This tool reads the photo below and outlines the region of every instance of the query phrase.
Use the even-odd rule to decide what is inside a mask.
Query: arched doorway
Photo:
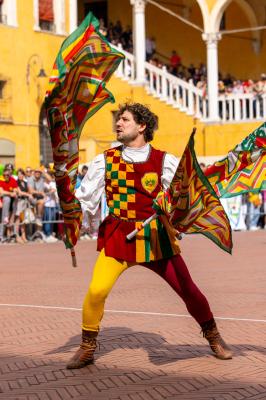
[[[47,122],[45,110],[45,109],[43,105],[40,112],[39,123],[39,127],[40,149],[40,163],[44,165],[46,165],[53,162],[52,146],[51,145],[50,135]]]
[[[15,162],[15,143],[11,141],[6,139],[0,138],[0,164],[2,164],[4,165],[8,163],[12,163],[14,166]]]

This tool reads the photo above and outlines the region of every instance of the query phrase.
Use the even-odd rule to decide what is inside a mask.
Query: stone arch
[[[249,22],[251,27],[254,27],[259,25],[259,24],[256,13],[255,12],[248,2],[241,0],[234,0],[243,11],[245,14]],[[256,53],[256,49],[255,44],[259,44],[257,50],[261,49],[260,48],[261,40],[261,31],[251,31],[251,35],[253,40],[253,48]]]
[[[196,0],[200,8],[202,15],[204,28],[204,32],[209,32],[210,19],[210,15],[208,7],[206,0]]]
[[[15,142],[5,138],[0,138],[0,164],[6,165],[4,164],[10,163],[15,164],[16,146]]]
[[[225,10],[232,1],[235,1],[245,14],[247,17],[250,24],[250,26],[254,26],[258,25],[258,22],[257,17],[254,11],[254,10],[247,1],[243,0],[218,0],[215,4],[211,12],[210,19],[210,27],[212,32],[219,32],[220,23],[224,12]],[[259,37],[259,33],[257,32],[252,32],[254,39],[258,39]]]

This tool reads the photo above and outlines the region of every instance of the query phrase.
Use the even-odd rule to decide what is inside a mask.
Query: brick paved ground
[[[80,309],[96,255],[94,242],[80,242],[77,251],[79,268],[73,269],[70,264],[70,257],[61,244],[7,245],[0,247],[0,321],[0,400],[36,400],[76,399],[149,400],[170,399],[193,400],[215,400],[266,399],[266,323],[265,266],[266,231],[234,233],[235,250],[233,256],[228,256],[202,237],[187,237],[182,241],[183,255],[189,265],[193,277],[208,297],[216,316],[233,319],[218,319],[220,330],[235,352],[234,360],[220,361],[213,357],[195,322],[189,317],[182,303],[161,279],[140,267],[134,267],[122,275],[106,304],[108,311],[104,316],[100,338],[101,348],[97,353],[95,364],[80,370],[67,371],[64,366],[75,350],[80,340]],[[135,314],[113,312],[119,310],[140,312]],[[181,316],[155,315],[151,313],[176,314]],[[28,306],[47,306],[42,308]]]

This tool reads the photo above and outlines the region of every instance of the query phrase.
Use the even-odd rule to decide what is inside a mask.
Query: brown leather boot
[[[82,330],[82,342],[79,349],[77,351],[71,359],[67,365],[67,369],[77,369],[82,368],[89,364],[93,363],[94,359],[94,353],[97,346],[97,343],[96,338],[98,334],[98,332],[88,331]]]
[[[233,353],[224,341],[221,336],[216,325],[216,323],[214,319],[212,319],[200,325],[202,326],[203,337],[205,337],[208,341],[211,348],[216,357],[223,360],[230,359],[232,359]]]

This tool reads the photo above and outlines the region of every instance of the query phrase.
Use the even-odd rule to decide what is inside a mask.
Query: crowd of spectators
[[[63,223],[56,186],[54,172],[52,168],[48,165],[33,169],[30,166],[25,169],[20,168],[15,171],[13,165],[10,163],[4,166],[0,164],[0,243],[26,243],[30,241],[53,243],[63,238],[64,232]],[[84,221],[81,239],[97,239],[97,234],[99,222],[98,215],[91,220],[86,210],[83,210],[83,217]],[[77,178],[77,187],[79,186],[88,168],[84,165],[81,171]]]
[[[21,244],[30,241],[53,243],[63,239],[64,231],[63,223],[55,181],[54,173],[50,166],[32,169],[28,166],[25,170],[20,168],[15,172],[12,164],[7,164],[4,166],[0,167],[0,243],[11,243],[16,242]],[[252,230],[256,230],[262,228],[266,229],[266,190],[258,194],[251,193],[244,196],[238,196],[232,199],[224,199],[223,204],[231,223],[232,229],[241,230],[247,229]],[[101,216],[100,208],[95,216],[90,216],[86,209],[82,209],[83,215],[83,221],[80,239],[97,239],[97,234]],[[77,180],[76,187],[77,189],[88,170],[88,168],[85,164],[78,175]],[[205,166],[201,164],[203,171]]]
[[[100,24],[99,31],[106,37],[109,42],[117,46],[121,44],[123,49],[131,53],[133,52],[133,45],[132,30],[130,26],[128,25],[124,30],[121,23],[119,20],[114,23],[110,22],[106,28],[103,18],[99,20]]]
[[[160,68],[164,66],[166,67],[168,72],[184,80],[189,81],[192,79],[194,85],[203,90],[203,95],[206,95],[207,91],[207,68],[205,64],[201,62],[197,67],[192,62],[189,66],[185,66],[182,62],[182,59],[179,53],[174,49],[166,62],[166,57],[156,51],[156,38],[148,36],[146,39],[146,61]],[[259,97],[266,93],[266,74],[262,74],[258,80],[248,79],[243,79],[241,80],[230,74],[223,75],[219,72],[218,90],[220,95],[241,94],[252,94]],[[106,28],[103,19],[100,19],[100,31],[112,44],[117,45],[121,44],[123,49],[131,53],[133,52],[132,28],[128,25],[125,30],[119,20],[114,23],[110,22]]]
[[[195,86],[203,91],[203,95],[207,95],[207,66],[203,63],[196,67],[192,63],[187,67],[182,64],[180,56],[174,51],[173,51],[168,63],[164,63],[155,56],[149,59],[149,62],[159,68],[166,66],[168,72],[186,81],[192,80]],[[261,96],[266,94],[266,74],[262,73],[258,80],[247,79],[241,80],[230,74],[223,75],[219,72],[218,89],[219,95],[244,94],[252,94],[260,98]]]

